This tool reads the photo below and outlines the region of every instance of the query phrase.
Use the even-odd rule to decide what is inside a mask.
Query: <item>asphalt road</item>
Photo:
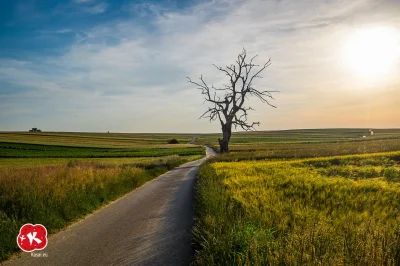
[[[161,265],[166,266],[187,265],[191,263],[193,253],[191,245],[191,233],[193,218],[193,190],[196,174],[200,165],[206,158],[187,163],[168,172],[147,183],[143,186],[115,201],[62,231],[49,237],[47,247],[43,250],[30,253],[19,253],[3,264],[8,266],[15,265],[21,266],[28,265],[32,266],[36,265],[45,266],[69,265],[73,266],[86,265]],[[207,157],[214,154],[213,150],[207,147]]]

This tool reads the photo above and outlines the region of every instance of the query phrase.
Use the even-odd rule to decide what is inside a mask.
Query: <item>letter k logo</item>
[[[48,240],[47,237],[47,230],[43,225],[39,224],[34,225],[27,223],[29,224],[24,224],[20,229],[19,235],[17,237],[17,243],[21,250],[25,251],[26,252],[31,252],[35,250],[42,250],[46,248]]]
[[[37,232],[33,232],[33,236],[32,233],[28,233],[27,236],[29,240],[30,244],[31,246],[34,239],[39,245],[42,241],[40,239],[36,238],[36,236]]]

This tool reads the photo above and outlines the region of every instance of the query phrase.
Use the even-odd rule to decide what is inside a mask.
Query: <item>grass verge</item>
[[[144,160],[134,163],[117,164],[74,160],[64,164],[20,167],[0,167],[0,261],[7,259],[12,253],[18,250],[16,239],[20,227],[26,223],[41,224],[45,225],[49,233],[54,233],[77,219],[93,211],[101,206],[142,185],[146,182],[173,168],[186,162],[197,158],[193,156],[183,158],[178,156],[169,156],[164,158]]]

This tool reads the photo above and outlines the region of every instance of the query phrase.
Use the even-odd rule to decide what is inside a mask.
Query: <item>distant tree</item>
[[[207,111],[200,116],[200,118],[209,118],[210,122],[217,119],[220,121],[223,138],[219,139],[220,152],[224,153],[229,151],[229,143],[231,136],[232,124],[235,128],[239,127],[246,131],[256,129],[253,127],[260,124],[260,122],[247,122],[248,111],[255,110],[250,107],[245,107],[245,101],[250,96],[254,96],[258,98],[264,103],[266,103],[270,106],[275,108],[277,107],[269,103],[268,99],[274,99],[271,93],[278,91],[262,91],[258,90],[253,87],[253,80],[256,78],[262,78],[258,75],[271,64],[271,59],[262,66],[254,64],[253,61],[257,56],[252,57],[250,60],[246,60],[247,56],[246,50],[243,47],[243,51],[238,55],[236,63],[224,68],[213,65],[220,71],[225,73],[229,78],[229,83],[222,88],[216,88],[212,85],[211,87],[207,85],[202,76],[200,78],[200,82],[194,82],[188,76],[188,82],[197,86],[205,97],[205,101],[211,103],[213,107],[209,107]],[[219,96],[220,90],[225,95]],[[255,67],[261,67],[256,70]]]
[[[174,138],[170,140],[169,139],[168,144],[179,144],[179,141],[176,139]]]

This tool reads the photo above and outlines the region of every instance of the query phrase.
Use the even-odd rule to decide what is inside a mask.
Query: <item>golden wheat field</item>
[[[198,220],[194,231],[197,242],[196,265],[400,265],[400,152],[390,152],[373,154],[329,157],[299,160],[269,161],[214,162],[204,165],[201,170],[197,188],[199,206],[197,210]]]

